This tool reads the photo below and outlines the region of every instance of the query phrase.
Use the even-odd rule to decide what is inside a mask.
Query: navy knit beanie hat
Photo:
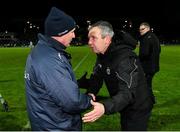
[[[55,7],[52,7],[50,12],[45,21],[44,28],[45,26],[45,35],[50,36],[61,36],[66,34],[74,28],[76,27],[76,23],[74,19],[70,16],[68,15],[64,12]]]

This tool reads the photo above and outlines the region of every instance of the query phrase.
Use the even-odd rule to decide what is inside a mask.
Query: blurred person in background
[[[152,94],[152,97],[155,104],[155,97],[153,93],[152,86],[152,82],[154,75],[158,72],[160,68],[159,67],[160,55],[161,49],[159,40],[157,36],[151,30],[151,28],[149,24],[150,23],[144,22],[140,24],[139,29],[140,37],[139,56],[140,62],[143,68],[147,82],[148,87]]]

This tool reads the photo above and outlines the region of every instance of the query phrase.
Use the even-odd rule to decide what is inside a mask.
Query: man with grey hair
[[[106,21],[99,21],[92,25],[89,29],[88,37],[89,39],[88,43],[93,52],[97,54],[97,59],[94,68],[93,72],[88,80],[85,76],[78,80],[78,85],[82,88],[81,83],[86,80],[86,87],[83,83],[83,87],[89,88],[88,89],[87,93],[92,93],[96,95],[102,86],[103,82],[105,82],[107,88],[111,98],[102,101],[102,103],[91,101],[94,109],[88,113],[85,114],[82,118],[84,122],[94,122],[104,114],[112,114],[118,112],[121,114],[121,126],[122,130],[128,131],[133,130],[135,131],[140,130],[147,130],[147,126],[150,115],[152,108],[153,103],[150,96],[151,94],[147,87],[147,85],[143,71],[137,56],[133,51],[136,47],[137,41],[129,34],[123,31],[115,32],[114,33],[112,25]]]

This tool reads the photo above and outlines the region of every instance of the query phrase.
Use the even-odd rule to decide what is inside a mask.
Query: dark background
[[[178,3],[179,2],[175,0],[166,2],[164,1],[131,1],[125,0],[127,1],[115,0],[93,0],[85,1],[87,0],[82,1],[74,0],[75,1],[69,0],[39,0],[10,1],[7,0],[0,4],[0,32],[6,31],[6,30],[10,31],[21,32],[24,25],[22,23],[28,20],[32,20],[40,26],[40,32],[43,32],[43,23],[45,18],[48,14],[49,11],[52,6],[55,6],[64,11],[75,19],[80,27],[87,26],[85,25],[87,20],[91,20],[92,22],[98,20],[106,20],[111,21],[115,28],[122,28],[123,20],[129,20],[132,24],[132,29],[136,35],[138,34],[138,30],[140,22],[146,21],[150,23],[151,27],[153,27],[155,33],[161,38],[171,40],[180,39],[180,31],[179,33],[180,25],[180,8]]]

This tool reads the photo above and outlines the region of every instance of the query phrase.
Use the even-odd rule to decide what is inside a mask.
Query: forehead
[[[144,25],[140,25],[140,29],[141,28],[147,27]]]

